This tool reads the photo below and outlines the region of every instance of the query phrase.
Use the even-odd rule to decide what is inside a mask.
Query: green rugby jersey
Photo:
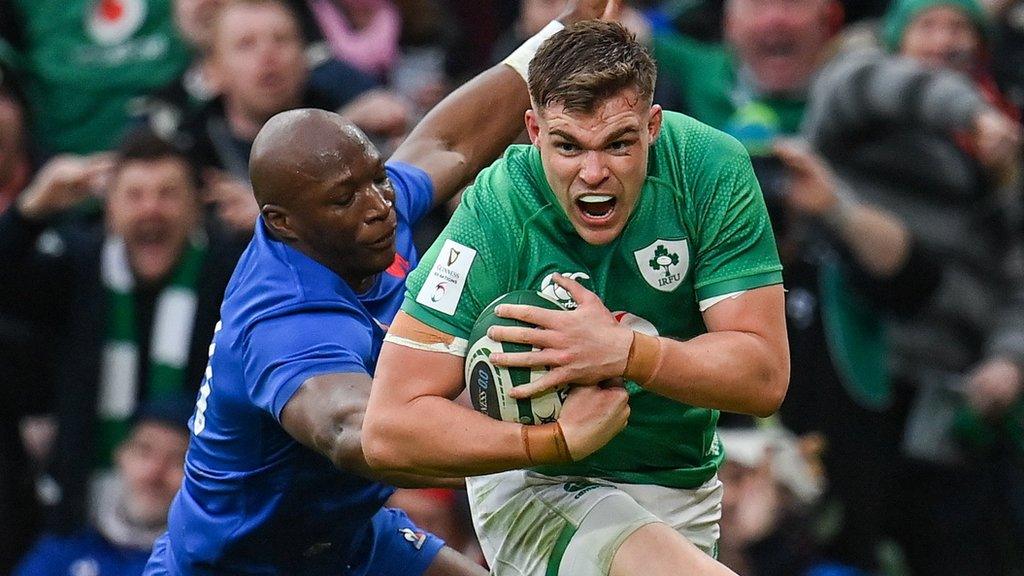
[[[83,154],[111,149],[117,145],[128,127],[133,105],[138,98],[165,86],[185,71],[189,58],[185,45],[178,37],[172,15],[172,0],[14,0],[13,5],[23,19],[25,43],[22,59],[26,96],[31,107],[32,135],[46,153],[69,152]]]
[[[447,227],[409,278],[403,311],[435,328],[464,340],[481,311],[498,296],[516,289],[536,289],[564,299],[569,296],[549,279],[555,271],[574,278],[599,295],[608,308],[637,331],[680,339],[691,338],[706,332],[698,302],[741,290],[781,283],[781,267],[764,203],[745,150],[732,138],[687,116],[665,111],[661,134],[651,148],[648,175],[636,206],[620,237],[605,246],[588,245],[575,231],[545,179],[538,150],[531,146],[512,146],[501,160],[482,172],[466,193]],[[572,465],[538,467],[543,474],[599,477],[621,482],[691,488],[705,483],[716,471],[724,455],[714,433],[719,411],[678,403],[628,382],[631,412],[628,426],[601,450]]]

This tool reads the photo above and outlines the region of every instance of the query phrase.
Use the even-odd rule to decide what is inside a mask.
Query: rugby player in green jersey
[[[405,302],[387,337],[377,367],[363,431],[363,449],[370,466],[419,474],[475,477],[467,480],[475,525],[494,574],[524,576],[573,575],[733,574],[714,559],[722,492],[716,473],[724,454],[714,432],[720,409],[767,417],[779,407],[788,385],[789,355],[784,322],[781,268],[761,194],[745,151],[737,141],[701,123],[652,104],[655,65],[643,47],[618,24],[585,21],[552,35],[538,50],[527,71],[532,105],[524,117],[533,146],[512,147],[469,188],[447,228],[409,279]],[[499,315],[520,319],[540,328],[491,327],[492,338],[534,345],[536,352],[491,355],[494,362],[510,366],[548,366],[548,375],[515,390],[516,396],[531,395],[568,383],[572,387],[556,423],[530,426],[495,420],[454,402],[461,391],[468,333],[480,312],[497,296],[516,289],[539,289],[572,309],[561,311],[510,305],[499,306]],[[625,387],[607,385],[620,377]]]

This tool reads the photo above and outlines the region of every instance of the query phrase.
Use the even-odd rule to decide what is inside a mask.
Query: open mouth
[[[585,194],[576,199],[576,206],[584,221],[593,225],[599,225],[605,223],[610,220],[615,211],[617,200],[614,196],[603,194]]]
[[[757,44],[758,53],[762,58],[773,59],[786,59],[791,58],[797,55],[800,47],[799,43],[789,38],[772,38],[765,39]]]
[[[131,233],[128,239],[129,243],[142,248],[149,248],[160,247],[167,243],[169,234],[166,230],[161,227],[149,227],[137,229]]]

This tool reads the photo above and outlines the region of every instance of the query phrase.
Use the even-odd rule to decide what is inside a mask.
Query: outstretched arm
[[[415,165],[428,173],[435,186],[434,205],[445,202],[470,182],[480,170],[499,156],[524,129],[523,116],[530,103],[526,84],[521,76],[507,64],[499,64],[479,75],[445,98],[423,119],[395,152],[391,159]],[[558,20],[566,25],[582,20],[598,18],[617,19],[622,6],[622,0],[571,0]]]
[[[371,384],[369,375],[358,373],[331,373],[313,377],[307,380],[287,403],[281,414],[281,421],[284,428],[291,436],[304,445],[324,455],[338,468],[369,478],[404,487],[463,487],[462,477],[454,478],[430,477],[398,472],[381,473],[373,470],[367,465],[361,445],[362,424]]]

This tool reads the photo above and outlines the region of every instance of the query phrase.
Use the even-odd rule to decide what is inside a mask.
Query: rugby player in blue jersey
[[[517,52],[520,61],[491,68],[445,99],[426,117],[386,164],[363,134],[336,114],[317,110],[294,110],[271,117],[254,141],[249,172],[262,216],[227,288],[191,427],[183,484],[170,509],[167,533],[156,542],[145,575],[233,574],[344,575],[360,576],[485,574],[483,570],[413,524],[401,511],[381,507],[394,489],[389,485],[461,485],[461,480],[377,475],[367,467],[360,444],[361,422],[384,333],[402,302],[406,274],[418,262],[409,228],[433,206],[448,199],[506,147],[522,129],[522,117],[529,104],[521,60],[544,39],[535,37]],[[617,14],[620,0],[571,0],[560,22]]]

